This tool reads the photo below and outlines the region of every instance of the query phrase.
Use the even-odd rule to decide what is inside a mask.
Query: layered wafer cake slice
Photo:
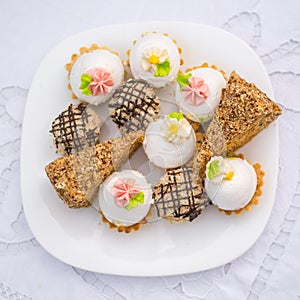
[[[109,140],[88,148],[66,157],[59,158],[47,165],[45,169],[47,174],[59,197],[71,208],[79,208],[89,206],[101,182],[116,170],[118,170],[121,166],[133,153],[142,143],[144,136],[143,131],[137,131],[128,134],[123,137]]]
[[[149,123],[158,118],[160,106],[158,98],[157,98],[153,87],[145,81],[140,79],[137,80],[129,79],[122,84],[114,93],[109,105],[111,118],[123,135],[132,131],[145,130]]]
[[[280,107],[274,102],[263,92],[256,87],[253,83],[249,83],[239,76],[236,72],[232,72],[226,86],[222,91],[221,100],[215,111],[214,117],[208,127],[206,134],[202,138],[201,144],[199,148],[197,157],[194,166],[199,169],[200,175],[204,178],[205,167],[212,155],[225,155],[238,149],[247,143],[261,131],[265,128],[280,115],[282,111]]]
[[[165,174],[158,183],[154,186],[153,197],[158,216],[173,221],[192,221],[199,216],[205,207],[209,205],[210,201],[204,191],[203,180],[194,174],[193,169],[191,165],[184,165],[174,169],[168,169]]]

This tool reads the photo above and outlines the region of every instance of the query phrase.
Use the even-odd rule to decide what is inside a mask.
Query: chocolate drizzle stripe
[[[168,183],[161,183],[154,188],[153,196],[155,200],[155,205],[158,215],[162,217],[171,217],[172,214],[175,218],[182,219],[188,218],[190,222],[195,219],[209,203],[207,196],[202,191],[202,189],[196,191],[197,185],[193,186],[192,175],[192,167],[184,165],[184,166],[167,171],[168,179]]]
[[[159,112],[159,102],[154,93],[153,89],[150,84],[143,80],[128,80],[121,85],[114,93],[111,101],[109,105],[110,108],[114,109],[111,113],[112,120],[115,122],[119,129],[123,129],[124,133],[127,133],[131,131],[145,130],[147,126],[155,117]]]
[[[61,144],[65,150],[68,156],[73,152],[77,152],[83,149],[87,146],[93,146],[98,140],[97,127],[89,129],[87,127],[89,120],[91,116],[88,112],[86,104],[82,103],[76,106],[71,105],[54,120],[52,124],[52,128],[49,132],[53,134],[55,140],[55,144],[58,149]],[[79,134],[82,132],[84,134]]]

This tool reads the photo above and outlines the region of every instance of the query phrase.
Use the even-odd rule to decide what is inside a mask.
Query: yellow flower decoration
[[[141,64],[144,71],[148,72],[148,71],[152,72],[156,72],[157,65],[159,65],[163,63],[169,58],[168,53],[169,52],[165,49],[161,49],[157,47],[153,47],[155,48],[152,48],[143,52],[142,56],[142,60]]]
[[[173,143],[180,143],[185,140],[190,136],[192,129],[191,125],[188,122],[182,115],[182,114],[177,113],[173,113],[165,117],[161,125],[162,134],[166,141]]]

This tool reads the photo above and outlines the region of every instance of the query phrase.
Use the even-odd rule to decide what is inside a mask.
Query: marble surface
[[[299,258],[300,244],[300,144],[300,21],[299,17],[300,2],[296,0],[280,1],[263,0],[231,1],[161,1],[157,0],[147,1],[136,0],[130,1],[69,1],[31,0],[23,1],[11,0],[0,2],[1,17],[0,22],[1,60],[0,83],[0,283],[0,299],[26,300],[33,299],[144,299],[273,299],[300,299],[300,262]],[[52,47],[73,33],[101,25],[144,20],[165,20],[190,21],[209,24],[223,28],[237,35],[249,44],[261,58],[269,73],[275,92],[276,100],[283,109],[283,116],[279,119],[280,137],[280,171],[275,204],[268,224],[262,235],[252,248],[241,257],[226,265],[209,271],[169,277],[143,278],[120,277],[89,272],[64,264],[48,254],[38,243],[30,231],[23,213],[19,184],[20,137],[22,130],[22,118],[28,90],[35,71],[43,58]]]

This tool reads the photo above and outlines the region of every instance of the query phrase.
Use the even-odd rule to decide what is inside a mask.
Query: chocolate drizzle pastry
[[[203,181],[198,177],[194,176],[192,166],[184,165],[174,169],[169,169],[159,182],[155,185],[153,195],[154,203],[157,210],[158,216],[176,221],[192,221],[201,214],[201,213],[210,202],[203,189]]]
[[[87,147],[94,146],[99,140],[100,129],[101,121],[100,117],[91,109],[87,107],[87,104],[81,103],[77,105],[71,104],[68,109],[64,111],[53,121],[52,126],[50,133],[52,133],[54,137],[54,143],[57,149],[57,151],[63,155],[69,155],[77,152]]]
[[[113,121],[118,127],[121,133],[124,134],[132,131],[145,130],[149,123],[156,119],[159,113],[159,101],[155,94],[153,87],[150,84],[143,80],[139,80],[129,79],[122,84],[114,93],[109,105],[111,109],[111,117]]]

